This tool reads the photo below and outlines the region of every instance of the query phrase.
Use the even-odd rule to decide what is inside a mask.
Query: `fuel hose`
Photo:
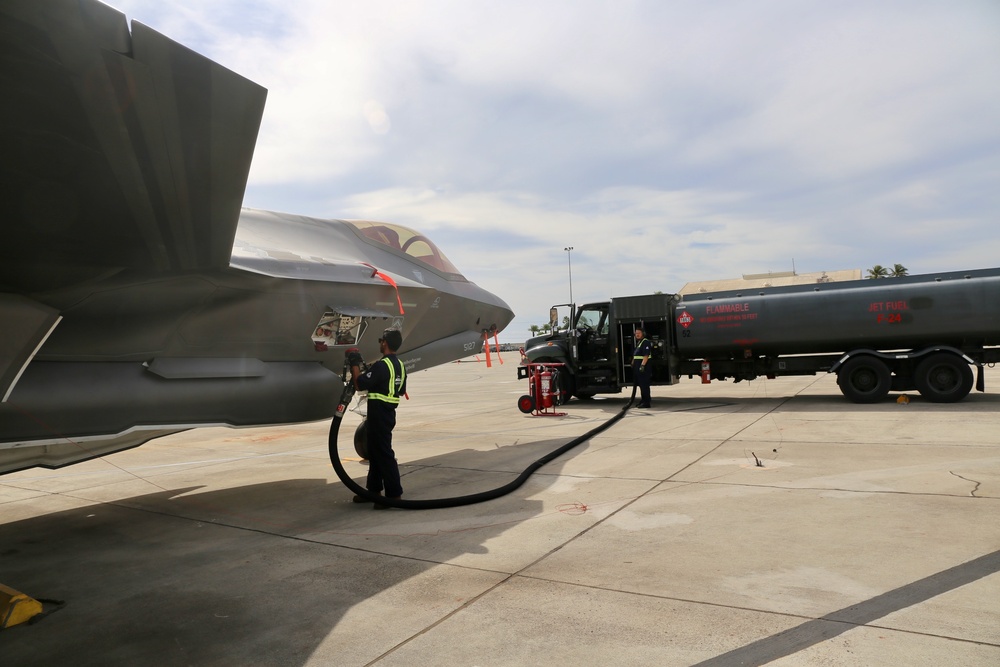
[[[632,394],[627,404],[611,418],[533,462],[511,482],[493,489],[467,495],[436,499],[393,499],[374,494],[354,481],[343,467],[338,450],[338,435],[346,409],[356,392],[348,371],[345,375],[345,388],[331,424],[328,441],[330,459],[336,473],[345,486],[359,496],[371,501],[391,507],[405,509],[436,509],[475,504],[495,499],[510,493],[522,486],[533,473],[543,466],[609,428],[625,416],[635,399],[636,388],[633,384]]]

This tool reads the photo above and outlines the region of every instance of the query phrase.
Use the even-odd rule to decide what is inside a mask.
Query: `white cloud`
[[[901,262],[916,272],[995,265],[999,256],[1000,162],[1000,6],[991,0],[685,2],[633,1],[350,3],[262,0],[119,0],[114,6],[270,89],[247,195],[248,205],[329,217],[375,217],[426,230],[468,277],[507,300],[528,323],[543,321],[548,304],[568,297],[567,246],[572,245],[574,295],[580,300],[679,288],[686,282],[774,270],[832,270]]]

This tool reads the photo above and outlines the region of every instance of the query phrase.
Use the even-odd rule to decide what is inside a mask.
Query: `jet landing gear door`
[[[403,329],[403,317],[380,311],[346,307],[342,308],[331,307],[319,320],[312,333],[312,340],[316,351],[324,352],[333,347],[360,347],[369,328],[374,327],[379,334],[386,328]]]

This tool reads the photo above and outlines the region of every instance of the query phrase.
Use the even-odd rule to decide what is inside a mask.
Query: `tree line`
[[[908,270],[903,264],[895,263],[892,269],[887,268],[877,264],[867,270],[867,279],[876,279],[892,277],[902,277],[908,275]]]

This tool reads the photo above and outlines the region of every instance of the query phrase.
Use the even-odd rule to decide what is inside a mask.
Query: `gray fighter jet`
[[[152,438],[196,426],[293,423],[328,418],[341,397],[344,350],[358,346],[369,361],[377,358],[377,338],[386,327],[400,327],[405,341],[399,355],[410,372],[478,353],[514,316],[505,302],[465,279],[430,239],[403,226],[376,222],[319,219],[241,208],[266,90],[139,23],[95,0],[4,0],[0,5],[0,288],[0,473],[36,466],[57,467],[141,444]]]

